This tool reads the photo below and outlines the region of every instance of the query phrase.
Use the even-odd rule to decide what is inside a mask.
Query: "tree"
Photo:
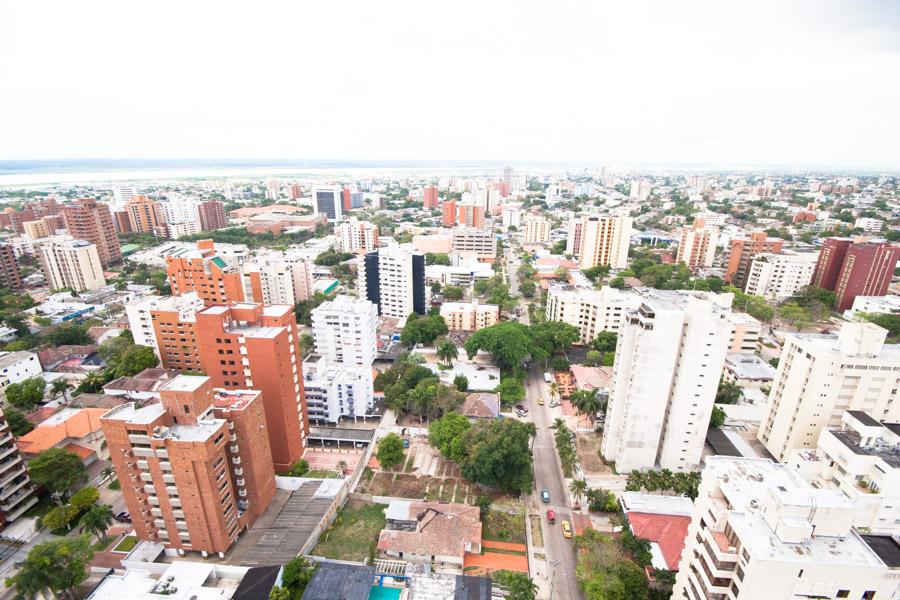
[[[575,501],[576,505],[580,505],[581,501],[585,496],[588,490],[588,486],[586,481],[582,479],[573,479],[569,486],[569,490],[572,496]]]
[[[310,469],[310,466],[308,461],[304,459],[301,459],[291,466],[290,475],[294,477],[303,477],[307,475]]]
[[[448,254],[444,253],[426,253],[425,258],[426,265],[439,265],[450,266],[450,259]]]
[[[63,494],[76,484],[86,481],[88,476],[86,470],[79,457],[60,448],[52,448],[38,454],[28,465],[31,480],[55,494]]]
[[[717,406],[713,406],[713,408],[709,424],[709,428],[718,428],[722,426],[725,422],[726,418],[726,413],[722,409]]]
[[[476,331],[465,344],[464,348],[471,359],[479,350],[485,350],[491,354],[495,362],[503,371],[510,372],[521,369],[525,361],[529,356],[533,359],[544,358],[547,354],[535,346],[528,327],[516,322],[503,322]]]
[[[107,531],[113,522],[113,513],[110,505],[94,505],[84,513],[79,521],[79,525],[82,532],[93,534],[97,537],[98,541],[102,540],[105,536]]]
[[[460,440],[472,427],[470,421],[460,413],[450,412],[435,421],[430,425],[428,437],[430,445],[440,450],[443,456],[455,462],[461,462],[465,457],[465,447]]]
[[[507,571],[498,571],[494,576],[495,581],[503,588],[507,591],[505,596],[506,600],[534,600],[538,591],[538,587],[526,573]]]
[[[600,352],[595,350],[591,350],[586,353],[585,357],[584,364],[595,367],[600,365],[604,355]]]
[[[615,351],[617,343],[617,334],[610,331],[601,331],[597,336],[590,344],[593,349],[600,353],[613,352]]]
[[[553,380],[549,385],[549,391],[551,399],[555,397],[559,396],[559,385],[557,381]]]
[[[293,559],[284,565],[282,577],[282,587],[290,593],[289,598],[293,600],[300,600],[307,586],[313,575],[316,566],[302,556],[298,556]]]
[[[623,276],[617,276],[611,280],[609,284],[611,288],[620,289],[625,289],[625,282]]]
[[[75,510],[80,511],[84,510],[93,505],[99,498],[99,491],[96,487],[90,486],[85,486],[70,497],[69,503]]]
[[[395,433],[389,433],[379,441],[376,453],[376,457],[382,467],[386,469],[391,469],[403,463],[405,456],[402,439]]]
[[[519,285],[519,291],[523,297],[528,298],[533,298],[535,295],[537,289],[536,285],[533,281],[529,280],[524,280]]]
[[[569,361],[563,356],[554,356],[550,361],[550,367],[552,371],[561,372],[568,371],[570,367]]]
[[[18,572],[6,580],[7,587],[15,586],[19,597],[33,599],[41,595],[53,594],[61,600],[75,599],[78,586],[88,578],[88,566],[93,557],[93,552],[87,535],[74,538],[59,538],[40,543],[33,547]]]
[[[300,337],[299,342],[301,350],[301,353],[305,356],[313,350],[315,343],[313,336],[306,334],[302,334]]]
[[[449,285],[442,288],[442,292],[445,299],[453,301],[461,300],[465,294],[464,289],[458,286]]]
[[[287,589],[277,585],[270,590],[268,600],[293,600],[291,593]]]
[[[40,377],[34,377],[26,379],[19,383],[14,383],[7,386],[5,390],[7,401],[17,408],[26,411],[30,411],[43,399],[46,383],[44,379]]]
[[[523,400],[525,396],[525,390],[524,386],[520,380],[511,376],[501,376],[500,382],[494,391],[499,394],[502,403],[508,405],[515,404]]]
[[[894,341],[900,337],[900,315],[888,313],[857,313],[858,317],[875,324],[887,330],[889,340]]]
[[[148,346],[138,345],[131,345],[120,357],[115,368],[114,377],[129,377],[135,375],[148,368],[155,368],[159,363],[159,359],[152,348]]]
[[[460,374],[454,377],[454,386],[458,391],[462,392],[466,392],[468,388],[468,380],[465,376]]]
[[[96,371],[92,371],[86,375],[77,389],[83,392],[94,393],[98,392],[106,382],[103,373]]]
[[[439,345],[436,352],[436,357],[448,366],[452,366],[453,361],[458,357],[458,348],[453,342],[446,340]]]
[[[57,379],[52,383],[51,388],[51,397],[55,398],[61,395],[63,396],[64,400],[68,401],[68,390],[72,389],[72,385],[63,379]]]
[[[798,332],[808,325],[813,320],[808,309],[793,302],[787,302],[777,309],[780,318],[795,327]]]
[[[557,353],[565,353],[580,337],[580,333],[579,329],[567,323],[556,321],[543,321],[529,326],[529,332],[534,343],[542,347],[546,355]]]
[[[570,395],[570,400],[574,407],[582,413],[588,416],[593,423],[597,413],[605,407],[604,403],[600,398],[597,388],[588,390],[577,390]]]
[[[353,258],[353,254],[348,253],[338,252],[333,249],[328,249],[321,253],[315,258],[314,263],[319,266],[333,266]]]
[[[21,412],[13,408],[7,408],[5,411],[5,416],[10,429],[14,436],[22,436],[34,429],[34,425],[27,420]]]
[[[88,327],[80,324],[63,324],[48,332],[45,337],[46,341],[55,347],[66,345],[89,345],[93,343],[93,340],[88,333]]]
[[[484,485],[491,485],[522,492],[530,489],[532,485],[532,455],[530,443],[536,432],[535,423],[527,423],[512,419],[487,420],[476,423],[466,437],[468,456],[461,466],[462,476],[470,481]]]
[[[413,312],[408,318],[406,324],[401,333],[401,341],[405,344],[429,344],[433,342],[438,338],[447,334],[449,330],[443,317],[439,315],[431,315],[422,317]]]
[[[723,377],[720,381],[716,394],[715,403],[720,404],[737,404],[743,397],[743,393],[740,387],[733,383],[725,381]]]

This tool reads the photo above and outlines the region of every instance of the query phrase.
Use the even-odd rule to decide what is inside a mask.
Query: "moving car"
[[[549,503],[550,499],[550,495],[548,490],[544,489],[541,492],[541,497],[543,502],[545,503]]]
[[[555,511],[551,509],[548,509],[546,513],[548,522],[550,524],[554,524],[556,520],[556,518]]]
[[[563,520],[561,524],[562,528],[562,533],[564,538],[572,538],[573,535],[571,526],[569,520]]]
[[[544,405],[544,399],[543,397],[539,397],[538,400],[538,404],[540,405]]]
[[[550,373],[549,372],[545,372],[544,375],[544,380],[547,384],[548,383],[552,382],[552,377]]]

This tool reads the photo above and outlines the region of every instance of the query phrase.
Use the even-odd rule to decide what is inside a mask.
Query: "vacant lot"
[[[604,463],[599,454],[600,444],[600,436],[595,433],[576,433],[576,452],[583,471],[588,474],[597,474],[612,473],[611,469]]]
[[[493,503],[483,521],[482,539],[521,544],[526,544],[525,521],[525,509],[523,503],[517,500],[507,500]]]
[[[386,506],[378,504],[373,505],[351,501],[339,512],[331,526],[321,537],[312,554],[338,560],[365,561],[377,542],[379,532],[384,528],[386,520],[384,514]]]

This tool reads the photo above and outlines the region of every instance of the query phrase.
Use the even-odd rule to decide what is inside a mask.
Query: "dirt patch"
[[[389,494],[389,495],[397,497],[415,499],[420,499],[424,497],[427,488],[432,481],[432,477],[418,477],[408,474],[400,474],[396,476]]]
[[[543,540],[541,524],[541,515],[529,515],[531,530],[531,536],[532,546],[543,547]]]
[[[587,474],[605,474],[612,473],[611,468],[604,463],[599,454],[601,442],[600,436],[595,433],[576,433],[576,451],[582,470]]]
[[[483,521],[482,535],[483,539],[520,544],[526,544],[525,523],[525,509],[523,504],[515,499],[510,501],[493,503]]]

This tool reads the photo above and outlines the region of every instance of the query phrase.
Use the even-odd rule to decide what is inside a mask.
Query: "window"
[[[863,593],[862,598],[864,600],[871,600],[875,598],[876,591],[870,590]]]
[[[849,590],[845,590],[841,589],[843,590],[838,590],[836,597],[837,598],[848,598],[849,596],[850,591]]]
[[[191,410],[190,409],[190,405],[186,404],[184,404],[183,407],[183,412],[186,414],[190,414]]]

